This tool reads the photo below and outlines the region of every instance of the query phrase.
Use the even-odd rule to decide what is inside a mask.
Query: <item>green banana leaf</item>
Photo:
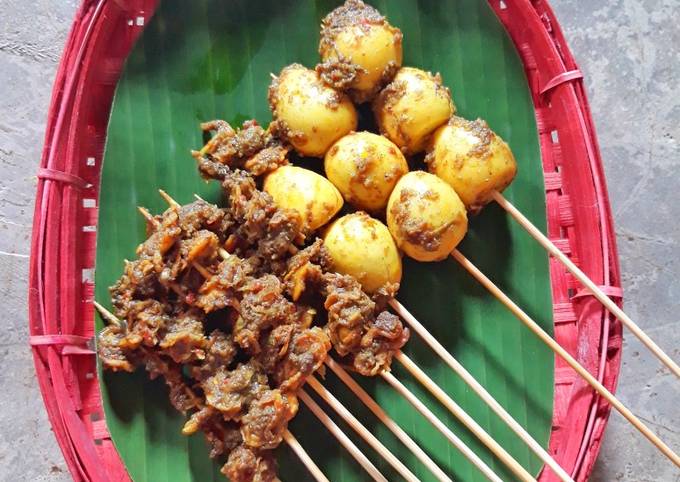
[[[215,203],[221,200],[218,185],[200,180],[188,151],[203,145],[199,122],[220,118],[236,124],[253,117],[265,126],[272,119],[265,100],[271,73],[292,62],[316,65],[319,20],[340,2],[327,0],[164,0],[128,59],[113,106],[102,175],[96,271],[97,300],[108,303],[108,288],[121,273],[124,258],[133,258],[136,245],[144,239],[144,223],[135,210],[140,204],[157,213],[166,208],[156,191],[162,187],[181,203],[192,202],[194,192]],[[440,72],[453,94],[460,115],[470,118],[482,117],[511,145],[519,165],[519,175],[506,194],[539,228],[545,229],[545,206],[539,146],[533,108],[522,66],[514,47],[485,0],[379,0],[372,3],[404,33],[404,64]],[[398,297],[542,445],[548,446],[553,400],[553,354],[452,259],[425,265],[405,259],[403,285]],[[133,479],[138,482],[225,480],[218,472],[222,461],[211,461],[201,435],[185,438],[179,432],[184,419],[168,405],[166,388],[161,381],[148,381],[144,371],[130,375],[101,373],[106,417],[111,436]],[[544,252],[494,204],[470,221],[470,231],[460,249],[549,331],[553,331],[548,260]],[[527,469],[538,474],[541,462],[414,334],[404,350]],[[399,395],[380,379],[360,379],[361,384],[454,480],[483,481],[484,477]],[[290,428],[331,481],[368,481],[368,476],[303,405]],[[325,385],[422,480],[435,480],[431,473],[329,372]],[[395,362],[393,372],[505,480],[514,480],[506,468]],[[278,451],[281,478],[286,481],[313,480],[289,448],[282,446]],[[351,436],[390,481],[402,479],[340,420],[338,424]],[[321,166],[318,159],[305,164]]]

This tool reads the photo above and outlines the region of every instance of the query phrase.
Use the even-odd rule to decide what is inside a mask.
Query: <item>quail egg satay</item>
[[[391,284],[397,284],[401,282],[402,270],[401,257],[390,232],[384,224],[364,212],[356,212],[342,217],[335,221],[329,226],[324,235],[324,245],[332,261],[332,269],[340,273],[350,275],[356,278],[367,293],[375,293],[381,288]]]
[[[373,213],[381,212],[386,207],[389,196],[397,182],[408,170],[408,163],[397,146],[383,136],[367,132],[357,132],[348,134],[335,143],[325,155],[325,171],[328,178],[341,192],[345,200],[357,208]]]
[[[387,210],[387,222],[389,229],[397,244],[407,255],[419,261],[436,261],[446,258],[467,233],[467,213],[464,205],[454,190],[445,182],[433,174],[422,171],[413,171],[403,176],[397,184],[389,199]]]
[[[402,32],[394,27],[374,8],[365,4],[360,0],[349,0],[323,18],[319,50],[323,62],[317,68],[325,82],[332,86],[345,91],[358,103],[369,101],[390,81],[402,64]]]
[[[381,133],[401,148],[405,154],[414,154],[423,151],[431,135],[437,128],[446,123],[455,112],[455,108],[449,89],[442,84],[441,77],[419,69],[410,67],[403,67],[397,73],[393,80],[377,96],[372,105],[375,118]]]
[[[266,176],[263,185],[263,190],[272,197],[276,205],[282,208],[295,210],[299,213],[303,223],[303,229],[308,232],[314,231],[329,222],[342,207],[343,201],[341,194],[326,178],[310,170],[291,165],[287,165],[279,168]]]
[[[503,191],[513,180],[517,171],[516,161],[507,143],[491,130],[485,121],[478,119],[473,122],[454,115],[446,125],[439,128],[433,136],[426,160],[430,172],[436,175],[452,186],[470,211],[475,212],[491,201],[494,191]]]
[[[291,144],[301,156],[322,157],[334,142],[351,131],[356,130],[358,119],[356,109],[347,95],[324,84],[315,71],[298,64],[293,64],[284,68],[279,76],[275,78],[269,88],[269,104],[274,117],[277,134],[284,140]]]

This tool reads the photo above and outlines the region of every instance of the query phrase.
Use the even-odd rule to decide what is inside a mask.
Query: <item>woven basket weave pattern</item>
[[[92,345],[94,289],[92,271],[95,259],[98,188],[109,112],[117,80],[129,51],[154,11],[158,0],[84,0],[76,16],[55,81],[37,190],[31,258],[29,307],[31,340],[37,376],[52,426],[75,481],[122,481],[130,479],[106,429]],[[550,8],[545,1],[488,1],[504,25],[521,55],[534,101],[544,169],[549,237],[611,296],[621,300],[620,280],[611,217],[599,152],[581,76]],[[556,261],[550,261],[556,339],[611,390],[615,388],[620,363],[621,327]],[[550,448],[559,463],[578,480],[586,480],[596,458],[609,410],[565,363],[556,358],[554,412]],[[558,480],[549,470],[542,471],[540,481]]]

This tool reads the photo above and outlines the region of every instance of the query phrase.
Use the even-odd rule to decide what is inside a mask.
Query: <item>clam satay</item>
[[[234,129],[230,124],[223,120],[215,120],[200,124],[204,133],[213,133],[212,137],[200,151],[193,151],[192,155],[198,160],[209,156],[211,160],[224,164],[233,169],[243,169],[256,176],[270,172],[288,163],[287,155],[290,147],[284,145],[280,139],[274,136],[271,129],[264,130],[255,120],[251,119],[244,122],[240,128]]]

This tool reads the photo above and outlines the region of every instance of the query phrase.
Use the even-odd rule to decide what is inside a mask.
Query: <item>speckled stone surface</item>
[[[571,47],[584,73],[605,166],[615,224],[622,271],[626,312],[677,361],[680,357],[680,320],[677,309],[680,291],[680,192],[675,173],[680,167],[680,28],[680,1],[599,0],[590,2],[554,0],[553,4]],[[617,393],[621,400],[677,452],[680,448],[680,382],[631,335],[624,338],[624,355]],[[661,455],[618,414],[612,414],[605,434],[603,447],[592,478],[598,481],[680,481],[680,471]]]
[[[677,311],[680,287],[680,184],[674,176],[680,165],[680,0],[553,0],[553,5],[584,73],[603,153],[619,245],[627,312],[676,359],[680,359],[680,323]],[[33,176],[39,161],[52,82],[76,4],[74,0],[0,0],[0,291],[3,302],[5,337],[0,345],[0,481],[64,481],[71,480],[48,423],[35,379],[32,360],[27,343],[27,295],[28,255],[35,184]],[[619,397],[676,451],[680,450],[679,382],[630,336],[625,339],[623,367],[618,392]],[[592,481],[680,481],[680,473],[618,415],[612,415]]]

